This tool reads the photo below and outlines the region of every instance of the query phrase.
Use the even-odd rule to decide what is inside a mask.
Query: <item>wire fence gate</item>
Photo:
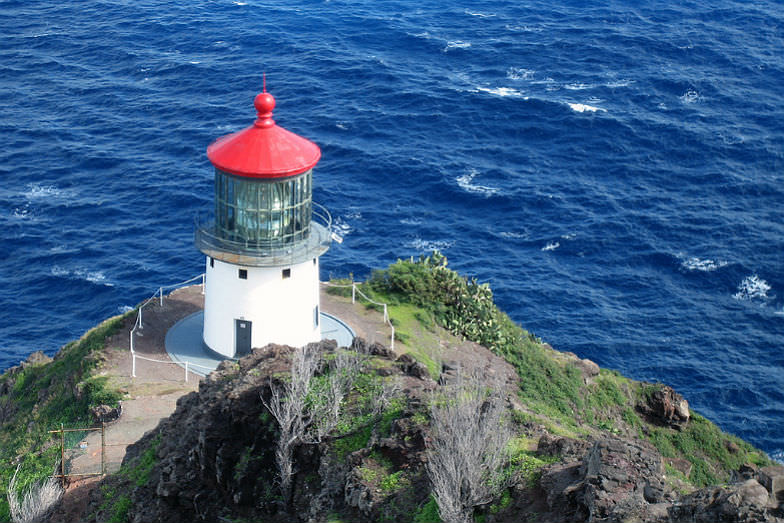
[[[47,431],[55,437],[60,448],[60,458],[59,473],[52,476],[61,479],[61,484],[65,486],[69,478],[100,476],[119,470],[128,443],[111,442],[107,440],[107,431],[106,424],[102,422],[99,426],[66,428],[63,423],[58,429]]]

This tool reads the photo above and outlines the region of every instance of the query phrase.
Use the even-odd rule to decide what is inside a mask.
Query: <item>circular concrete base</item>
[[[222,358],[216,353],[208,349],[203,342],[203,327],[204,315],[203,311],[199,311],[184,318],[171,327],[168,331],[165,338],[165,348],[170,358],[184,368],[187,362],[188,368],[196,374],[204,376],[216,369],[221,362],[228,358]],[[339,346],[350,346],[355,336],[354,332],[349,326],[339,319],[327,313],[320,312],[322,339],[329,339],[336,340]]]

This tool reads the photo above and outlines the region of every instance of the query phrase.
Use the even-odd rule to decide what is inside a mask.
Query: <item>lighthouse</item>
[[[214,168],[214,216],[197,223],[194,243],[206,257],[203,341],[206,348],[225,358],[238,358],[250,352],[251,348],[273,343],[301,346],[321,339],[319,303],[319,257],[329,249],[331,217],[326,209],[312,201],[312,170],[322,154],[316,144],[277,125],[272,116],[276,100],[265,90],[254,98],[257,120],[248,128],[219,138],[207,148],[207,155]]]

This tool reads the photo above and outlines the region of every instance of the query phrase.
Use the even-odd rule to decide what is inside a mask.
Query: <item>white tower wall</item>
[[[251,321],[251,348],[263,347],[270,342],[298,347],[322,339],[318,321],[319,291],[319,265],[317,257],[291,266],[263,267],[239,266],[208,257],[206,263],[204,325],[204,341],[210,349],[226,357],[235,357],[236,341],[236,320]],[[240,270],[246,271],[247,279],[240,278]],[[290,276],[284,277],[285,270],[290,270]]]

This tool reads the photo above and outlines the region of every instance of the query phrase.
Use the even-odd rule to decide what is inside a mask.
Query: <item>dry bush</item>
[[[63,495],[63,490],[56,478],[52,477],[47,478],[40,482],[31,485],[22,493],[16,479],[21,465],[16,470],[9,484],[7,494],[11,516],[13,523],[36,523],[44,520]]]
[[[427,457],[426,469],[433,488],[433,495],[439,507],[439,514],[445,523],[469,523],[473,521],[473,510],[475,506],[489,502],[498,495],[505,485],[503,479],[503,468],[508,458],[507,449],[512,433],[505,415],[504,399],[501,394],[500,384],[483,382],[477,376],[465,376],[458,372],[457,378],[438,395],[431,398],[431,432],[426,451]]]
[[[362,365],[362,358],[354,351],[339,351],[330,366],[330,371],[326,376],[326,383],[313,395],[313,377],[323,362],[318,345],[313,344],[295,350],[292,359],[290,380],[284,381],[270,381],[270,401],[261,398],[264,404],[280,426],[280,434],[276,446],[275,459],[278,470],[281,490],[286,502],[290,499],[293,477],[295,473],[293,461],[294,448],[301,443],[320,443],[339,423],[341,406],[345,397],[351,389],[354,380]]]

